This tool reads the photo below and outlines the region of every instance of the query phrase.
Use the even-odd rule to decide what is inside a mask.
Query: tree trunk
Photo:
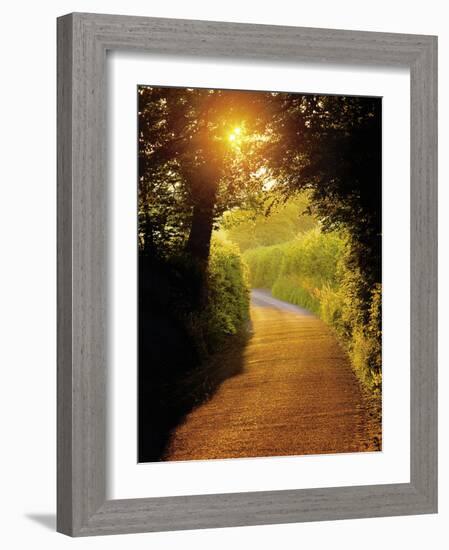
[[[186,250],[194,261],[196,269],[195,285],[191,289],[196,297],[196,308],[203,309],[207,306],[208,300],[208,292],[207,269],[209,257],[214,218],[214,212],[216,199],[218,188],[218,180],[215,178],[202,178],[200,182],[197,181],[195,185],[195,201],[193,209],[191,225],[189,236],[187,243]]]
[[[199,203],[194,206],[192,220],[192,224],[187,245],[187,249],[193,257],[202,265],[207,266],[207,262],[209,257],[212,232],[214,205]]]
[[[218,188],[218,179],[214,173],[213,175],[205,170],[203,173],[200,181],[195,182],[194,187],[195,203],[193,208],[192,221],[187,246],[187,250],[198,263],[206,269],[209,256],[214,217],[214,211]]]

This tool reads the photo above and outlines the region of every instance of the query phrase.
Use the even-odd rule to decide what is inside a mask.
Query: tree
[[[156,88],[144,86],[139,88],[139,239],[141,250],[145,253],[154,255],[175,250],[184,250],[203,266],[207,264],[213,227],[224,211],[250,200],[254,201],[263,184],[263,178],[256,177],[259,159],[254,153],[260,144],[255,136],[263,134],[266,118],[260,116],[261,95],[245,92],[196,89]]]
[[[342,227],[350,234],[352,245],[352,257],[355,264],[363,272],[368,288],[381,279],[381,99],[337,96],[323,96],[288,94],[276,94],[272,99],[276,104],[276,110],[271,123],[271,132],[277,137],[269,143],[269,150],[265,152],[272,174],[284,196],[290,196],[304,189],[309,190],[312,208],[326,231]]]

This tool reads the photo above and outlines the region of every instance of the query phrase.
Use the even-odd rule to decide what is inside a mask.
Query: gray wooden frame
[[[429,36],[223,23],[75,13],[58,18],[58,447],[57,530],[75,536],[217,527],[431,513],[437,510],[437,37]],[[364,486],[119,500],[106,500],[106,459],[107,289],[107,191],[105,150],[106,102],[105,58],[107,50],[128,50],[169,54],[286,61],[369,64],[409,67],[411,72],[411,452],[411,483]]]

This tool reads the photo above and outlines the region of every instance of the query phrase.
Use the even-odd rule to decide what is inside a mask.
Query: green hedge
[[[227,336],[236,334],[249,318],[249,285],[247,268],[243,261],[238,247],[231,243],[214,237],[212,242],[208,268],[208,291],[209,295],[208,306],[204,314],[206,338],[214,344]]]

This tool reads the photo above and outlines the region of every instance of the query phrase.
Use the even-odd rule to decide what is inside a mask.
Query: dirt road
[[[241,357],[243,364],[241,373],[225,381],[211,399],[191,412],[173,434],[164,460],[179,460],[315,454],[376,450],[377,445],[373,440],[373,422],[370,412],[347,358],[329,328],[319,319],[305,310],[273,298],[267,291],[253,290],[251,303],[252,335]]]

